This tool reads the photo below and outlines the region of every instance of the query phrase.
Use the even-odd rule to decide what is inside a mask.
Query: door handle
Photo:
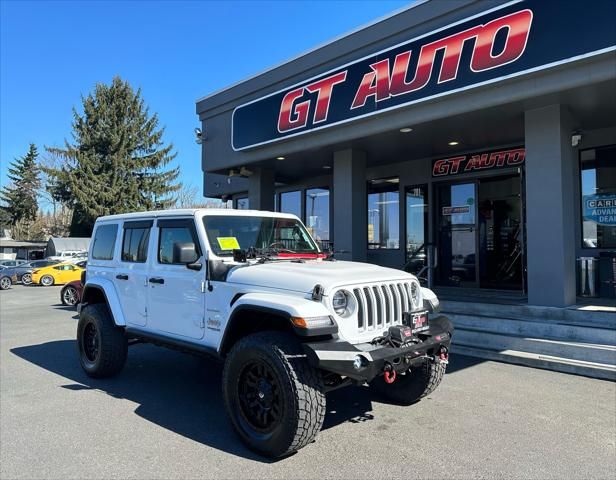
[[[164,284],[164,279],[162,278],[149,278],[149,280],[147,280],[151,283],[158,284]]]
[[[128,280],[128,278],[129,278],[127,274],[118,274],[117,276],[116,274],[116,279],[123,280]]]

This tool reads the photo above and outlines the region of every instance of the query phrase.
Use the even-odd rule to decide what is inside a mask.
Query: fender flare
[[[126,323],[117,292],[112,282],[106,278],[98,277],[94,277],[92,278],[88,278],[83,290],[82,298],[87,298],[88,291],[93,289],[101,292],[105,298],[108,307],[110,311],[115,324],[118,326],[126,326]]]
[[[230,312],[218,349],[221,354],[229,348],[228,342],[233,340],[233,336],[242,312],[249,311],[261,312],[287,320],[289,329],[299,335],[306,336],[307,332],[294,326],[290,321],[291,317],[305,317],[331,316],[331,314],[323,304],[307,298],[271,293],[256,292],[244,294],[234,303]],[[329,335],[337,333],[339,327],[335,324],[331,327],[326,327],[307,335]]]

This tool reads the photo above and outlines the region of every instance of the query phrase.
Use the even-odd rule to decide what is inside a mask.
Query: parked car
[[[362,263],[340,261],[321,251],[300,219],[290,214],[255,211],[197,209],[134,213],[101,217],[96,221],[77,327],[77,343],[81,368],[93,378],[109,377],[123,370],[129,346],[142,341],[211,355],[224,361],[222,380],[224,402],[232,424],[241,439],[253,450],[271,457],[286,456],[312,442],[321,429],[326,411],[326,393],[344,386],[366,384],[393,403],[411,405],[433,392],[444,377],[454,325],[438,312],[439,302],[434,292],[421,286],[416,276],[399,270]],[[401,411],[394,415],[409,415]]]
[[[0,271],[0,290],[6,290],[10,288],[13,284],[17,283],[17,276],[13,268],[2,268]]]
[[[74,258],[82,258],[87,257],[87,251],[62,251],[58,255],[52,256],[47,257],[48,260],[56,260],[64,262]]]
[[[54,265],[34,270],[32,273],[32,283],[47,286],[65,284],[81,278],[81,272],[85,269],[80,266],[72,263],[65,262]]]
[[[0,266],[9,267],[14,267],[28,262],[25,260],[16,259],[14,260],[0,260]]]
[[[70,306],[74,306],[81,302],[81,298],[83,290],[83,285],[81,279],[79,280],[75,280],[66,284],[62,289],[60,294],[60,298],[63,305]]]
[[[53,260],[35,260],[15,267],[15,271],[17,275],[17,281],[25,285],[28,285],[32,283],[32,274],[33,270],[53,265],[60,263],[59,261]]]

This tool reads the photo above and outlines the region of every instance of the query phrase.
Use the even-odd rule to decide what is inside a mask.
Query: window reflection
[[[397,249],[400,247],[399,224],[399,178],[387,178],[383,179],[371,180],[368,184],[368,248],[373,249]]]
[[[323,188],[315,188],[306,190],[305,199],[306,212],[305,219],[306,226],[314,238],[319,241],[327,241],[330,239],[329,230],[329,214],[330,204],[329,189]]]
[[[293,214],[300,218],[301,218],[301,191],[293,191],[281,193],[280,198],[280,211],[284,213],[288,213]]]
[[[588,150],[580,152],[581,170],[580,168],[582,194],[581,198],[583,243],[583,248],[616,248],[616,145]]]

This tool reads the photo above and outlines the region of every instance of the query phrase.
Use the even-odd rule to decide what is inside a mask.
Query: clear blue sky
[[[65,138],[70,139],[73,106],[80,107],[80,96],[89,93],[97,82],[109,83],[114,75],[119,75],[141,89],[146,102],[166,129],[165,141],[175,144],[182,182],[201,187],[200,152],[194,141],[193,128],[199,125],[195,110],[195,99],[231,84],[402,7],[411,1],[184,1],[36,1],[0,0],[0,184],[5,185],[7,164],[16,157],[24,155],[30,142],[36,143],[41,152],[44,146],[62,145]]]

